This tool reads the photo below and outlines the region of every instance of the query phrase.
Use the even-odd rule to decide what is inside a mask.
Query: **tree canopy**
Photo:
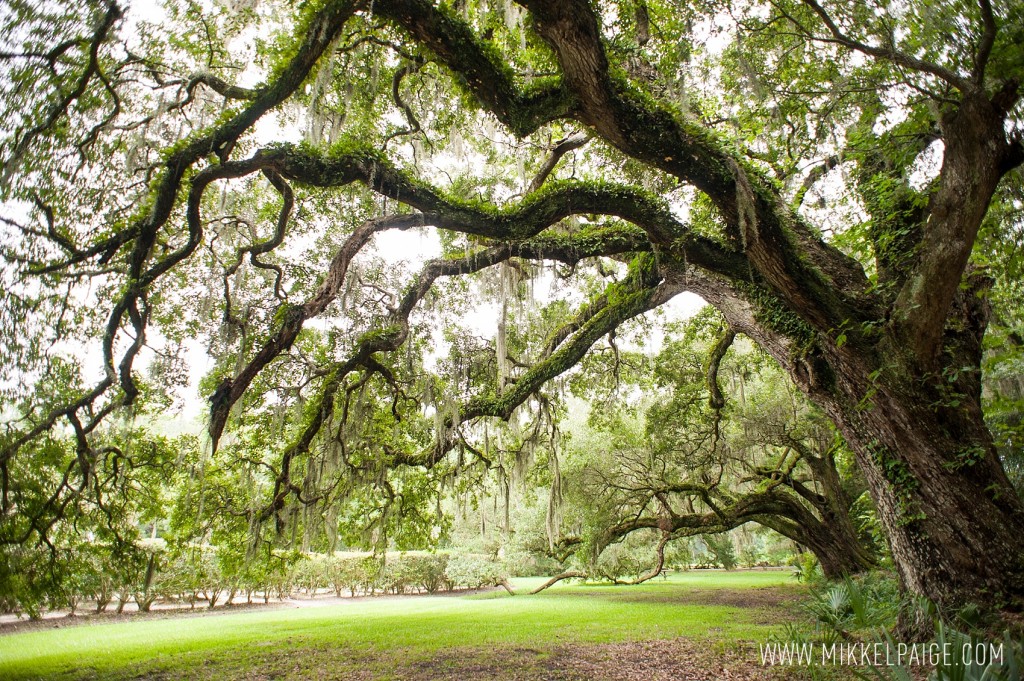
[[[467,468],[501,466],[489,427],[522,446],[558,436],[558,403],[549,388],[605,337],[617,363],[617,337],[648,312],[689,290],[719,309],[729,333],[750,337],[833,422],[850,447],[876,504],[904,587],[948,605],[974,600],[993,606],[1024,598],[1024,507],[1001,462],[1013,440],[994,440],[982,408],[982,363],[988,326],[1019,349],[1018,257],[1023,153],[1019,84],[1024,72],[1024,15],[1013,2],[630,1],[332,0],[197,3],[168,0],[156,9],[110,3],[11,3],[4,9],[2,182],[4,431],[0,445],[0,541],[9,546],[48,545],[81,512],[116,522],[110,495],[132,495],[134,477],[220,456],[231,463],[223,479],[206,481],[234,512],[232,532],[282,536],[302,513],[338,531],[347,512],[376,540],[410,527],[438,484],[456,484]],[[189,376],[183,353],[193,338],[208,349],[216,364],[204,379],[209,440],[172,454],[145,420],[169,408]],[[370,257],[369,248],[387,233],[436,233],[441,253],[414,272]],[[475,299],[498,300],[494,335],[481,338],[466,320]],[[1013,386],[1003,383],[999,435],[1014,428]],[[682,408],[665,410],[664,422],[686,426]],[[554,294],[534,295],[537,281],[549,282]]]

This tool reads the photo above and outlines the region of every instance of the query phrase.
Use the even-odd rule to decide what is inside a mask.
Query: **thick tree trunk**
[[[859,573],[876,566],[876,560],[865,548],[858,538],[851,522],[846,517],[846,522],[834,522],[804,521],[797,525],[792,525],[777,517],[767,517],[756,520],[761,524],[774,530],[803,546],[814,554],[818,561],[824,576],[830,579],[835,579]]]
[[[948,369],[924,369],[897,337],[856,338],[840,346],[829,341],[835,334],[819,333],[815,351],[804,355],[786,335],[766,327],[754,305],[745,301],[742,291],[723,281],[708,279],[691,287],[719,309],[733,327],[751,337],[786,369],[798,387],[830,416],[853,449],[886,532],[900,579],[907,590],[949,610],[971,601],[988,609],[1024,606],[1024,505],[1006,476],[985,425],[980,404],[980,340],[986,323],[983,315],[967,308],[971,294],[958,299],[944,338],[944,355],[937,365]],[[700,276],[690,274],[691,283]]]
[[[886,532],[900,580],[911,593],[926,597],[947,610],[972,602],[991,609],[1024,605],[1024,505],[1004,472],[982,414],[979,366],[984,315],[960,305],[974,295],[963,295],[951,325],[967,329],[958,331],[947,329],[941,366],[949,367],[943,372],[922,370],[916,358],[892,338],[883,338],[874,349],[831,348],[817,358],[829,368],[816,374],[790,361],[790,372],[800,385],[833,419],[855,453]]]
[[[931,199],[914,266],[902,283],[886,324],[874,339],[867,332],[848,347],[823,345],[821,356],[831,369],[832,385],[816,385],[809,372],[804,372],[804,389],[828,411],[854,449],[887,532],[895,563],[905,588],[950,609],[971,601],[989,607],[1024,606],[1024,505],[1005,474],[982,415],[980,380],[981,343],[988,320],[987,279],[964,272],[973,243],[1001,176],[1016,163],[1004,132],[1005,107],[980,91],[964,97],[960,106],[940,119],[945,147],[939,185]],[[1015,100],[1016,86],[1005,94]]]
[[[875,565],[874,561],[864,555],[861,548],[855,544],[842,545],[831,543],[814,542],[806,545],[817,558],[823,574],[827,579],[837,579],[864,571]]]
[[[950,610],[969,602],[996,609],[1012,604],[1024,605],[1024,507],[1001,466],[980,407],[977,370],[964,376],[923,376],[893,351],[886,353],[881,367],[853,354],[830,353],[827,371],[808,371],[806,364],[783,358],[798,385],[830,415],[854,451],[883,524],[899,576],[906,589]],[[828,373],[832,381],[819,380]]]
[[[999,461],[976,400],[963,396],[960,407],[935,409],[933,396],[906,383],[899,391],[883,387],[872,397],[872,406],[837,409],[832,415],[855,451],[887,534],[894,560],[904,586],[915,594],[926,596],[943,607],[957,607],[970,601],[998,608],[1009,602],[1024,603],[1024,510]]]

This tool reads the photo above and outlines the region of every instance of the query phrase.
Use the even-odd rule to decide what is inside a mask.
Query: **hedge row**
[[[326,591],[342,596],[448,591],[460,588],[478,588],[503,584],[509,575],[504,563],[480,554],[410,552],[381,555],[349,553],[323,554],[277,554],[257,560],[245,560],[236,553],[219,551],[211,546],[186,546],[169,552],[161,542],[127,564],[100,559],[99,551],[89,559],[64,565],[67,574],[59,588],[44,592],[22,588],[11,579],[0,579],[0,611],[40,616],[44,610],[69,609],[73,614],[84,602],[94,603],[96,612],[112,609],[119,611],[134,600],[139,610],[148,611],[155,602],[184,603],[194,608],[201,600],[209,607],[243,597],[249,602],[257,595],[267,602],[271,597],[286,598],[298,592],[311,597]]]
[[[307,555],[294,566],[294,584],[308,594],[314,595],[322,589],[332,589],[336,595],[371,595],[380,593],[397,594],[423,592],[432,593],[460,588],[477,588],[500,585],[509,577],[503,564],[484,556],[468,554],[430,553],[412,552],[378,556],[357,554]]]

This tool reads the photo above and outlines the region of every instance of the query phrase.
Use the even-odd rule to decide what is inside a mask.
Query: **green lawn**
[[[786,615],[788,600],[798,589],[788,572],[722,572],[694,571],[636,586],[559,585],[537,596],[509,596],[503,591],[463,596],[421,596],[397,598],[364,598],[327,606],[248,611],[216,615],[89,624],[0,636],[0,679],[39,678],[310,678],[450,678],[425,672],[420,675],[414,662],[444,659],[449,649],[472,651],[485,657],[529,649],[535,664],[569,644],[602,644],[684,637],[720,646],[765,641]],[[514,584],[521,593],[544,580],[519,578]],[[405,671],[394,676],[397,661]]]

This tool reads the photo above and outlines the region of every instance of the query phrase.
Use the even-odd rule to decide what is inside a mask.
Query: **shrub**
[[[379,561],[374,560],[372,556],[364,556],[340,555],[334,554],[328,564],[328,579],[337,596],[341,596],[344,591],[348,592],[350,596],[355,596],[359,593],[371,593],[378,579],[380,568]]]
[[[439,553],[435,554],[403,554],[402,559],[407,566],[409,580],[416,587],[430,593],[438,592],[448,584],[446,569],[450,558],[448,554]]]
[[[386,560],[384,564],[380,579],[381,588],[386,592],[397,594],[405,593],[412,585],[412,581],[408,562],[399,557]]]
[[[793,555],[790,560],[791,564],[796,568],[795,575],[798,581],[809,583],[815,582],[823,578],[819,563],[816,557],[813,553],[806,551],[799,554]]]
[[[449,559],[446,569],[446,573],[449,583],[454,587],[481,588],[487,586],[494,586],[502,584],[508,577],[507,571],[499,563],[482,556],[467,554],[453,556]]]
[[[902,601],[897,581],[886,573],[870,573],[836,582],[825,582],[810,589],[810,599],[805,607],[818,622],[845,636],[852,630],[863,630],[877,627],[890,628],[895,625]]]
[[[330,584],[329,575],[328,556],[321,554],[305,554],[294,566],[292,572],[293,583],[305,590],[310,597],[315,597],[318,590]]]

